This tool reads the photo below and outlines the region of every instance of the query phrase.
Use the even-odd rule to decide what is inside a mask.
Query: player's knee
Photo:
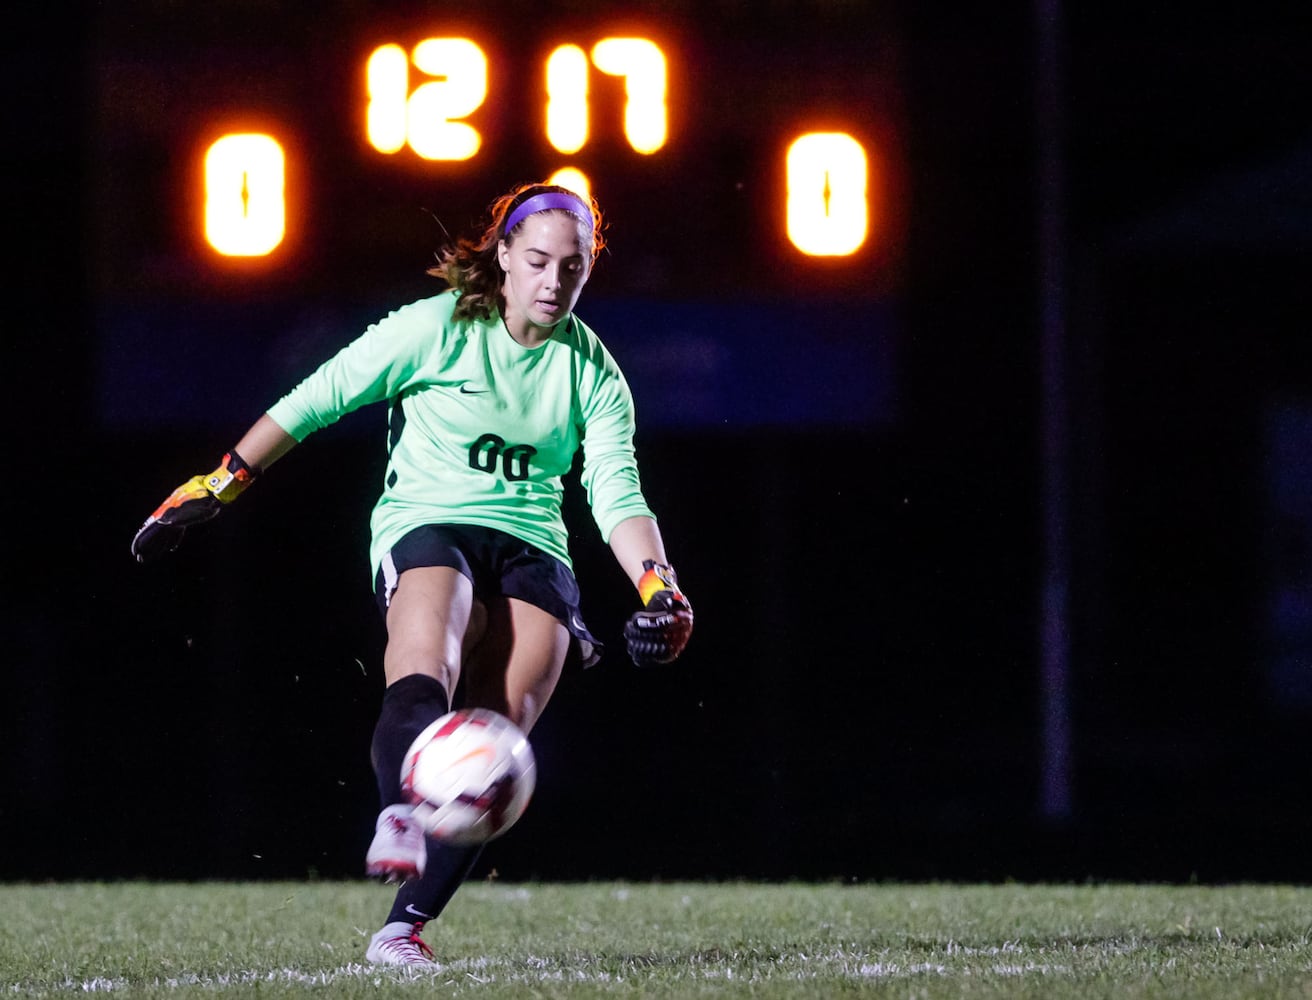
[[[384,656],[385,679],[389,686],[403,677],[418,674],[432,677],[442,685],[450,698],[454,692],[460,676],[460,666],[449,658],[430,650],[411,648],[396,648],[390,643]]]

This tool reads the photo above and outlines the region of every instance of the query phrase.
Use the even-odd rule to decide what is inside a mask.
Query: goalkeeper
[[[461,676],[467,705],[499,710],[527,732],[540,716],[567,664],[592,665],[602,648],[582,620],[561,510],[563,478],[582,449],[581,479],[597,526],[638,593],[639,609],[624,627],[628,653],[639,666],[670,662],[680,655],[692,632],[693,612],[670,567],[659,527],[643,496],[633,449],[634,417],[630,391],[620,370],[597,336],[572,312],[604,241],[596,202],[551,185],[526,185],[496,199],[485,231],[447,246],[430,273],[446,281],[448,290],[394,311],[340,351],[263,414],[210,475],[191,478],[150,515],[132,541],[132,553],[144,563],[177,547],[188,528],[214,517],[297,443],[362,405],[386,401],[388,461],[382,491],[371,516],[371,555],[377,602],[386,622],[385,691],[370,750],[382,806],[365,862],[368,875],[401,884],[387,920],[368,945],[367,960],[381,964],[437,966],[420,932],[444,907],[477,860],[479,848],[451,847],[425,837],[398,787],[403,756],[414,738],[432,721],[449,711]]]

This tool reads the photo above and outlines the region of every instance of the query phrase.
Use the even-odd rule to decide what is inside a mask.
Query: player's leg
[[[376,824],[375,836],[366,855],[366,874],[393,881],[417,878],[423,871],[425,859],[424,836],[411,819],[411,808],[401,800],[400,773],[406,750],[427,725],[450,710],[451,695],[459,679],[463,647],[476,641],[485,613],[473,598],[471,581],[457,570],[446,565],[406,569],[389,589],[386,616],[388,640],[383,659],[387,683],[370,750],[382,808]]]
[[[515,598],[502,598],[488,603],[488,625],[484,638],[467,668],[466,699],[471,706],[492,709],[505,715],[526,733],[531,731],[556,688],[569,650],[569,633],[561,622],[542,608]]]
[[[470,707],[490,708],[507,716],[527,732],[539,718],[559,679],[569,647],[569,636],[564,626],[546,611],[519,600],[500,598],[488,601],[486,626],[480,642],[471,649],[465,667],[466,699]],[[420,878],[405,882],[398,890],[380,940],[393,942],[400,955],[423,945],[417,938],[423,924],[439,915],[471,872],[481,852],[481,846],[457,847],[428,839],[427,863]],[[403,964],[425,964],[416,960]]]

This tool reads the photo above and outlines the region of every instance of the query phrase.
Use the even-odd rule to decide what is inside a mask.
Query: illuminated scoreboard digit
[[[488,155],[478,117],[491,101],[505,101],[485,49],[474,38],[434,36],[408,47],[392,41],[375,47],[359,68],[353,115],[369,148],[379,157],[476,166]],[[672,86],[666,53],[656,41],[640,36],[604,36],[589,45],[570,43],[555,46],[542,63],[537,94],[517,106],[538,110],[542,136],[562,160],[550,181],[587,194],[594,180],[568,158],[585,150],[601,123],[595,121],[593,94],[600,81],[623,88],[622,115],[618,126],[628,147],[657,167],[671,137],[668,104]],[[857,133],[833,127],[802,129],[787,144],[774,211],[779,230],[799,257],[840,258],[857,254],[877,236],[878,177],[872,176],[870,151]],[[289,154],[276,131],[223,133],[207,150],[203,175],[204,234],[213,252],[229,257],[257,258],[277,253],[288,231],[307,224],[288,210]],[[313,164],[299,164],[301,175],[312,170]]]
[[[285,162],[283,147],[268,134],[226,134],[210,146],[205,157],[204,180],[205,191],[204,202],[205,231],[208,241],[219,253],[230,256],[261,256],[271,253],[284,240],[286,207],[284,194]]]

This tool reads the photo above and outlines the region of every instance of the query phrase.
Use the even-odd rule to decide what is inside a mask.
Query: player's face
[[[528,216],[509,246],[504,240],[498,246],[499,261],[504,273],[505,323],[512,336],[523,343],[537,343],[549,338],[552,328],[572,311],[590,272],[591,257],[582,244],[581,224],[575,216],[562,211],[547,211]]]

